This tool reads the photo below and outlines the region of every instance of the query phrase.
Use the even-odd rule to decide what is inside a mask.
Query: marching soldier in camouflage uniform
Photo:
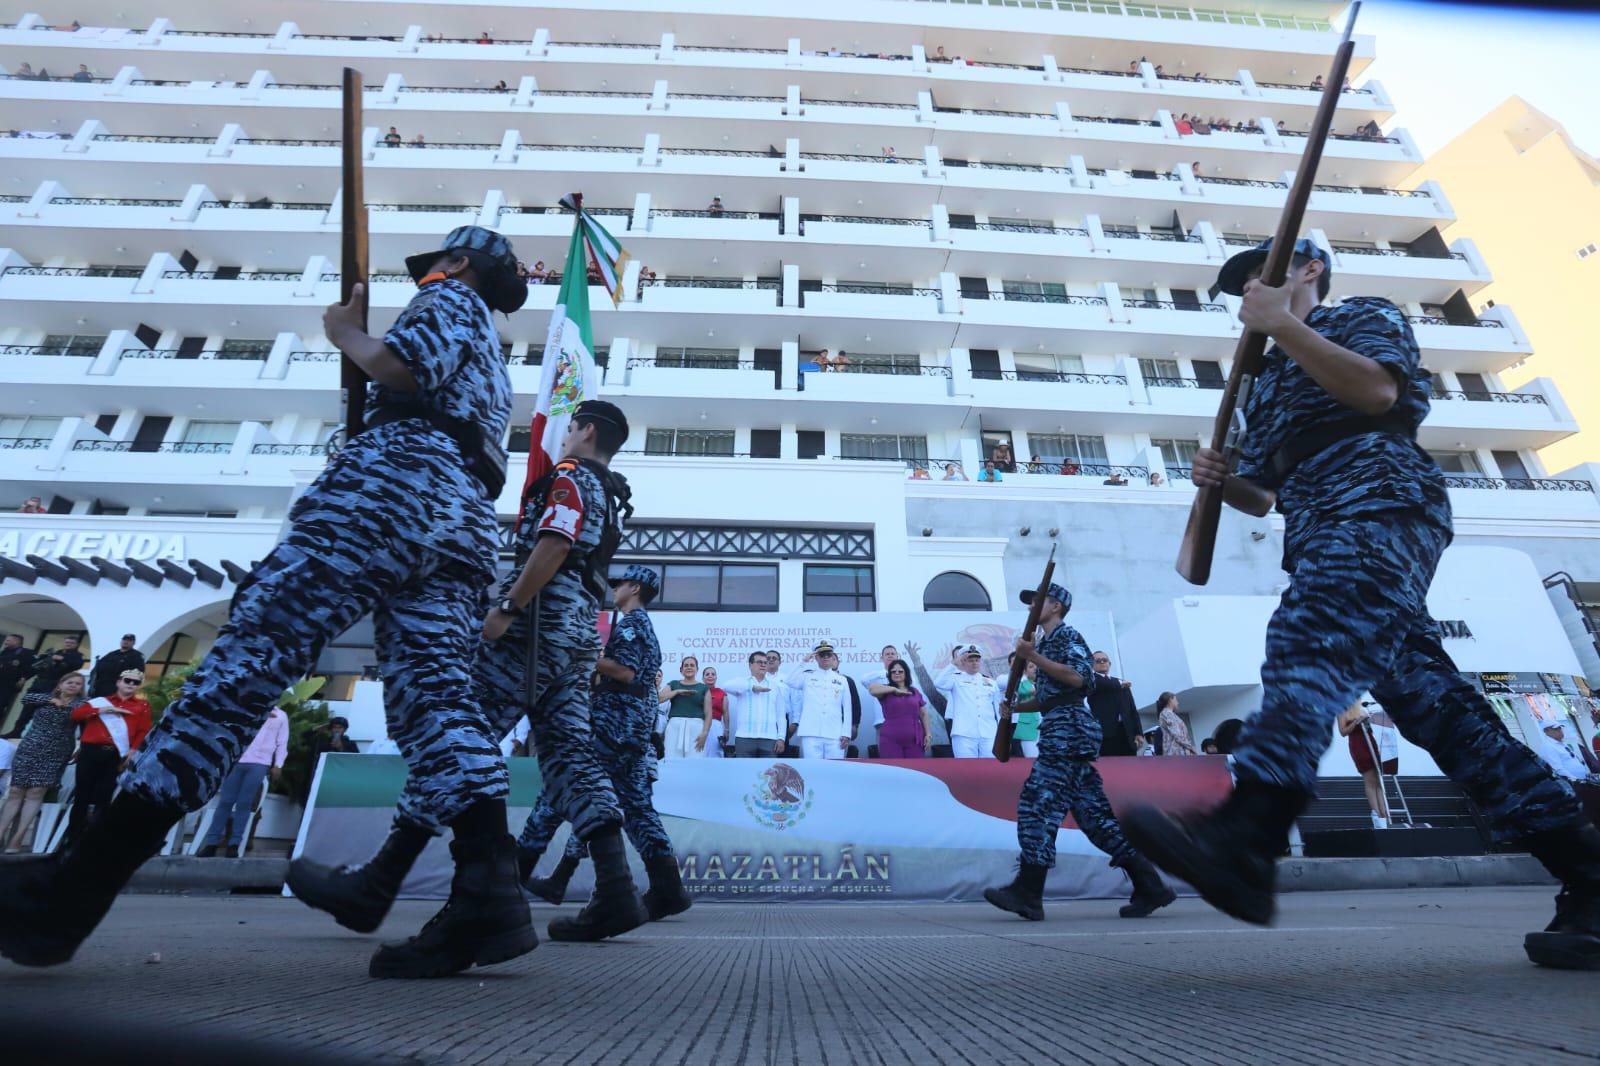
[[[1250,479],[1273,491],[1285,522],[1284,564],[1292,580],[1267,630],[1262,709],[1248,724],[1235,753],[1238,786],[1223,806],[1196,818],[1173,820],[1148,807],[1129,812],[1124,821],[1134,842],[1162,867],[1193,884],[1212,905],[1245,921],[1267,924],[1274,917],[1274,860],[1286,849],[1289,830],[1314,793],[1318,764],[1339,713],[1370,689],[1408,739],[1421,747],[1462,787],[1504,837],[1526,846],[1562,883],[1554,919],[1543,933],[1528,934],[1524,949],[1536,964],[1600,970],[1600,831],[1586,822],[1572,790],[1517,741],[1444,652],[1439,625],[1427,614],[1426,593],[1453,529],[1446,487],[1439,468],[1415,438],[1429,407],[1429,377],[1404,314],[1387,300],[1360,297],[1327,307],[1330,257],[1310,240],[1299,240],[1285,286],[1269,288],[1257,279],[1267,244],[1230,258],[1218,277],[1221,290],[1243,296],[1240,320],[1275,340],[1244,408],[1248,427],[1236,476],[1216,450],[1203,449],[1192,464],[1195,484],[1222,487],[1228,503],[1250,507],[1237,479]]]
[[[1014,708],[1002,704],[1003,714],[1040,710],[1039,754],[1019,797],[1017,824],[1022,861],[1012,884],[985,890],[985,898],[997,907],[1033,921],[1043,920],[1042,894],[1049,869],[1055,865],[1057,833],[1068,810],[1090,842],[1110,856],[1111,865],[1125,869],[1133,884],[1133,894],[1119,912],[1124,918],[1143,918],[1176,899],[1150,862],[1138,854],[1125,837],[1106,798],[1100,776],[1094,766],[1102,738],[1100,724],[1085,702],[1092,670],[1091,652],[1080,632],[1063,622],[1072,602],[1070,592],[1061,584],[1049,584],[1039,619],[1043,633],[1036,646],[1025,633],[1016,642],[1016,656],[1038,665],[1035,698]],[[1022,590],[1022,603],[1031,605],[1036,590]]]
[[[372,976],[436,976],[520,956],[538,944],[518,884],[513,842],[506,830],[507,774],[492,732],[471,693],[472,663],[498,543],[493,502],[504,479],[504,453],[498,448],[511,412],[512,392],[491,313],[516,311],[527,295],[510,242],[492,231],[469,225],[451,232],[437,249],[407,259],[420,290],[381,339],[363,332],[357,299],[325,311],[325,336],[375,380],[366,407],[368,430],[346,444],[292,509],[288,534],[239,586],[216,644],[121,777],[121,791],[99,820],[64,854],[0,871],[0,953],[27,965],[47,965],[68,959],[140,864],[159,849],[172,824],[207,801],[286,687],[310,672],[326,642],[372,613],[390,732],[409,762],[412,786],[439,824],[452,827],[456,872],[447,906],[411,941],[381,948],[371,961]]]
[[[472,684],[494,736],[500,736],[526,713],[545,788],[543,796],[590,848],[596,863],[596,892],[580,916],[554,919],[548,928],[553,939],[602,939],[645,923],[648,914],[634,887],[621,838],[623,810],[596,753],[590,718],[590,680],[598,651],[597,620],[606,569],[621,537],[621,523],[630,511],[627,482],[604,465],[628,438],[627,422],[621,410],[607,401],[584,401],[574,412],[562,447],[567,457],[527,492],[518,527],[518,568],[505,578],[485,620]],[[411,778],[400,799],[395,831],[367,864],[336,869],[298,859],[291,867],[289,885],[296,895],[353,930],[370,931],[379,926],[435,825],[432,806]]]
[[[619,793],[627,835],[644,861],[651,885],[644,898],[652,922],[688,909],[692,901],[683,888],[671,842],[653,805],[652,784],[656,777],[656,761],[651,739],[658,707],[656,683],[662,655],[646,607],[660,587],[655,573],[645,566],[633,565],[611,583],[618,616],[597,667],[593,712],[593,732],[600,761]],[[518,842],[522,867],[530,872],[550,841],[551,817],[542,812],[554,810],[541,799]],[[527,885],[534,894],[558,904],[584,850],[574,834],[551,879],[531,879]]]

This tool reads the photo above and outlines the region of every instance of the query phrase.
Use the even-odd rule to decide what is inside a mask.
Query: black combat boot
[[[1048,867],[1022,862],[1013,881],[1004,887],[984,889],[984,898],[998,908],[1011,912],[1031,921],[1042,921],[1044,917],[1042,897]]]
[[[649,921],[649,914],[638,894],[628,865],[620,828],[612,826],[587,841],[595,871],[595,888],[590,900],[576,917],[553,919],[548,926],[548,935],[555,941],[596,941],[625,933]]]
[[[578,868],[581,859],[563,854],[550,876],[545,878],[531,877],[524,878],[524,885],[531,894],[553,905],[560,905],[564,900],[566,891],[571,878]]]
[[[1168,873],[1192,885],[1207,902],[1230,916],[1256,924],[1269,925],[1275,917],[1275,863],[1287,847],[1289,830],[1311,799],[1308,793],[1242,779],[1225,803],[1207,812],[1176,818],[1150,806],[1136,806],[1119,820],[1137,850]]]
[[[14,861],[0,865],[0,955],[24,966],[47,966],[66,962],[100,922],[118,894],[142,864],[160,850],[171,827],[182,817],[182,810],[158,806],[123,793],[86,824],[75,843],[55,855]]]
[[[1592,824],[1580,824],[1569,828],[1545,832],[1526,838],[1522,842],[1541,863],[1563,883],[1556,900],[1556,915],[1543,932],[1526,934],[1525,951],[1531,962],[1547,967],[1580,970],[1600,970],[1600,830]]]
[[[515,841],[508,834],[490,840],[457,837],[449,846],[456,866],[448,900],[417,935],[403,942],[382,945],[369,962],[369,975],[374,978],[431,978],[447,976],[474,967],[508,961],[534,950],[539,942],[517,878]]]
[[[195,852],[195,857],[200,858],[212,858],[216,856],[218,849],[218,845],[214,844],[205,844]]]
[[[1152,863],[1141,855],[1135,855],[1117,864],[1128,874],[1133,885],[1133,891],[1128,903],[1119,909],[1119,916],[1125,918],[1143,918],[1175,901],[1177,895],[1164,881]]]
[[[287,883],[294,895],[309,906],[329,913],[343,927],[362,933],[371,933],[379,927],[392,905],[407,874],[432,837],[430,832],[412,824],[397,821],[376,853],[365,864],[335,868],[300,857],[290,864]]]
[[[670,853],[644,860],[650,887],[643,897],[649,916],[649,920],[653,922],[688,910],[692,905],[692,899],[682,885],[680,871],[674,854]]]

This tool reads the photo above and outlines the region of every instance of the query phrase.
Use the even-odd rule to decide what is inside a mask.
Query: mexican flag
[[[599,373],[595,363],[590,317],[588,272],[591,262],[616,305],[621,300],[623,272],[629,257],[613,237],[582,209],[582,194],[572,194],[560,202],[577,213],[544,350],[541,379],[532,421],[528,466],[522,495],[525,502],[529,488],[562,458],[560,448],[572,413],[583,400],[596,398],[599,390]]]

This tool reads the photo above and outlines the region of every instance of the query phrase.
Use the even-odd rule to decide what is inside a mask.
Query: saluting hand
[[[1196,486],[1206,488],[1221,487],[1229,474],[1228,465],[1221,453],[1210,447],[1199,448],[1192,461],[1191,468],[1191,480]]]

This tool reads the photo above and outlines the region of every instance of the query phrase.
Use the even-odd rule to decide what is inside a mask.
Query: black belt
[[[506,477],[505,452],[496,444],[492,447],[477,423],[454,418],[416,405],[388,405],[380,408],[367,417],[366,425],[370,429],[394,422],[412,419],[420,420],[443,432],[456,443],[469,470],[482,484],[491,500],[497,498],[504,486]]]
[[[612,678],[602,676],[596,685],[596,691],[602,693],[626,695],[642,698],[652,695],[654,690],[647,683],[625,684]]]
[[[1264,466],[1271,485],[1282,485],[1301,463],[1319,454],[1342,440],[1373,433],[1382,433],[1402,436],[1410,440],[1415,440],[1416,429],[1410,416],[1392,412],[1379,416],[1370,416],[1317,426],[1294,435],[1269,457]]]

